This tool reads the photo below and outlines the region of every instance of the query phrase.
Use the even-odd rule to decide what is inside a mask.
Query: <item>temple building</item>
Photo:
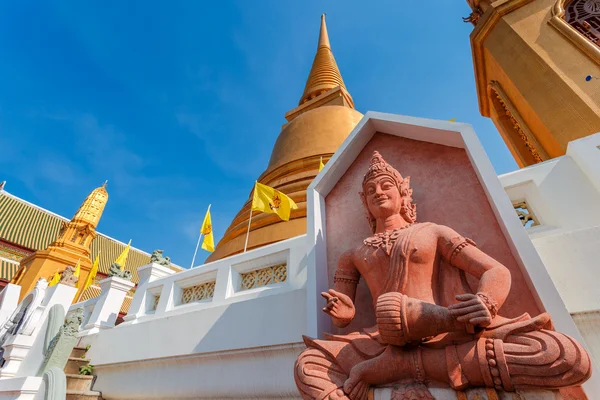
[[[258,182],[272,187],[290,196],[299,207],[292,211],[290,222],[281,221],[276,214],[253,213],[250,229],[248,250],[306,233],[306,189],[318,173],[320,161],[327,162],[363,116],[360,112],[355,110],[353,100],[345,85],[332,52],[324,15],[322,15],[317,50],[304,91],[297,106],[285,114],[287,122],[283,126],[274,146],[267,168],[258,178]],[[212,254],[208,257],[207,261],[214,261],[243,251],[250,213],[251,195],[236,215]]]
[[[529,166],[498,177],[471,124],[375,112],[358,113],[337,66],[322,15],[317,52],[298,106],[289,111],[266,169],[256,180],[290,196],[298,206],[287,223],[274,214],[251,211],[251,198],[243,205],[207,262],[185,270],[133,249],[126,267],[138,285],[131,297],[133,284],[119,275],[108,276],[109,266],[125,245],[95,232],[108,197],[105,187],[94,189],[70,221],[0,191],[0,240],[8,263],[22,262],[18,273],[0,294],[0,400],[54,398],[79,399],[261,399],[496,400],[500,399],[551,400],[593,399],[600,390],[600,295],[597,290],[600,245],[600,132],[597,92],[585,85],[585,75],[594,73],[593,59],[599,1],[470,0],[474,59],[481,113],[493,119],[520,166]],[[42,278],[54,272],[57,258],[63,266],[85,257],[86,266],[100,250],[113,253],[102,259],[99,293],[79,296],[79,289],[67,282],[48,287]],[[127,302],[125,322],[115,324]],[[250,230],[248,251],[243,251],[248,225]]]
[[[595,77],[600,76],[600,3],[596,0],[512,0],[497,2],[486,0],[466,0],[473,11],[465,20],[473,23],[474,29],[470,36],[480,114],[492,119],[519,166],[523,167],[564,155],[569,142],[600,131],[600,91]]]
[[[104,185],[93,190],[84,201],[71,220],[65,218],[19,198],[7,192],[5,182],[0,188],[0,259],[1,267],[0,284],[3,288],[11,281],[22,287],[21,298],[33,288],[39,278],[50,279],[55,272],[62,272],[68,265],[75,266],[79,261],[81,266],[80,283],[84,282],[89,272],[93,259],[101,252],[99,267],[96,280],[99,281],[108,276],[109,267],[127,245],[95,231],[109,197]],[[132,246],[129,252],[125,269],[132,272],[132,281],[138,283],[137,268],[150,262],[150,255]],[[83,300],[100,295],[100,287],[94,284],[83,293],[78,292],[76,298]],[[121,311],[121,315],[126,315],[134,290],[125,297]],[[180,271],[180,267],[172,265],[174,269]]]

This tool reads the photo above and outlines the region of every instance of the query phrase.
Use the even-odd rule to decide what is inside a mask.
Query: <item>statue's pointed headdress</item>
[[[373,155],[369,164],[369,168],[363,179],[362,186],[364,190],[360,194],[372,232],[375,232],[375,219],[369,210],[365,195],[364,195],[366,183],[373,178],[384,175],[389,177],[395,182],[400,194],[402,198],[402,204],[400,212],[403,217],[407,222],[412,223],[416,221],[416,205],[412,203],[412,195],[413,191],[410,187],[410,177],[403,178],[401,174],[397,170],[387,163],[378,151],[374,151]]]

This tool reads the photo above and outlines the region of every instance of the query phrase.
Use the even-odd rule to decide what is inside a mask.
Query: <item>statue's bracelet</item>
[[[489,311],[492,319],[497,315],[498,311],[498,304],[488,295],[484,293],[480,292],[476,295],[481,298],[484,304]]]

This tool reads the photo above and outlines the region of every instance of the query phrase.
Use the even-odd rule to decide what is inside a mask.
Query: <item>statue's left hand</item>
[[[481,297],[474,294],[462,294],[455,297],[461,302],[449,306],[448,309],[453,317],[458,321],[468,323],[475,326],[488,327],[492,321],[492,316],[486,305]]]

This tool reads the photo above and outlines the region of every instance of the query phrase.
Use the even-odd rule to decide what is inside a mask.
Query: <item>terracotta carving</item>
[[[357,247],[342,254],[334,278],[335,288],[321,294],[327,300],[323,311],[331,316],[333,324],[345,328],[355,317],[354,302],[357,284],[362,276],[371,292],[377,323],[374,327],[346,335],[326,335],[326,341],[303,337],[307,348],[297,359],[294,372],[298,389],[304,399],[366,399],[371,386],[411,381],[412,391],[427,399],[425,383],[429,381],[444,383],[457,390],[473,387],[488,387],[509,391],[532,388],[556,388],[579,385],[589,378],[592,371],[589,356],[579,343],[566,335],[550,330],[551,320],[547,312],[532,318],[527,313],[512,319],[501,317],[498,312],[510,291],[511,277],[507,268],[477,248],[475,243],[446,226],[416,222],[416,207],[413,203],[409,177],[404,178],[375,151],[363,181],[362,199],[373,234]],[[465,273],[478,278],[478,287],[473,292],[467,283]]]

